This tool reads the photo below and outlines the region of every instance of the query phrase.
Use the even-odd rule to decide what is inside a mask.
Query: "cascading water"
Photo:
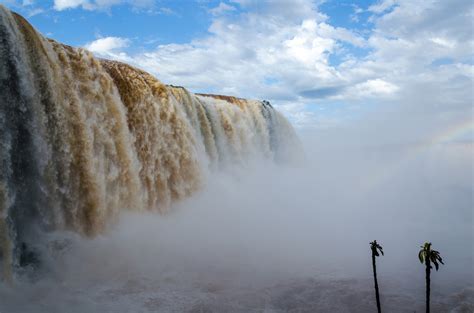
[[[42,37],[25,19],[0,5],[0,256],[3,266],[3,277],[10,281],[14,270],[33,261],[32,250],[40,232],[56,230],[71,230],[89,236],[97,235],[123,210],[148,210],[166,212],[174,201],[190,195],[205,183],[206,173],[233,164],[245,163],[249,158],[259,157],[280,162],[292,161],[298,154],[299,144],[291,125],[269,103],[214,95],[194,94],[181,87],[167,86],[145,72],[118,62],[96,59],[86,50],[73,48]]]

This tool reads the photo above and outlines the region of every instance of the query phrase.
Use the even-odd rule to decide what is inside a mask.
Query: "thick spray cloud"
[[[469,250],[472,243],[472,143],[407,144],[403,145],[385,144],[374,136],[361,143],[359,134],[369,127],[374,133],[382,128],[356,124],[346,129],[302,135],[307,158],[313,160],[299,167],[285,167],[255,160],[244,167],[234,168],[212,175],[204,189],[189,199],[177,203],[170,215],[141,214],[123,215],[118,224],[105,235],[93,240],[84,240],[67,233],[55,233],[50,239],[58,258],[50,264],[49,274],[35,285],[21,284],[14,289],[1,291],[8,299],[6,306],[33,312],[38,306],[54,312],[70,308],[75,298],[81,299],[81,305],[72,309],[77,311],[150,312],[262,312],[320,311],[325,312],[369,312],[374,306],[371,274],[369,241],[376,239],[384,245],[385,255],[378,262],[383,307],[392,311],[422,310],[424,302],[424,269],[417,259],[418,246],[429,240],[442,252],[446,265],[433,275],[433,308],[440,311],[463,312],[472,309],[473,256]],[[43,287],[52,290],[39,299],[38,294]],[[25,295],[31,302],[24,303]]]
[[[434,305],[440,310],[467,309],[472,301],[473,255],[465,249],[472,245],[472,143],[453,143],[385,144],[372,137],[362,143],[356,134],[368,126],[353,125],[350,129],[335,131],[325,135],[313,134],[303,137],[307,156],[313,160],[300,168],[283,168],[257,162],[252,168],[215,176],[204,191],[180,205],[177,211],[166,220],[151,219],[135,216],[125,220],[117,229],[117,247],[123,241],[149,238],[130,255],[125,247],[122,253],[132,258],[126,264],[151,264],[144,260],[155,259],[162,261],[145,267],[148,274],[163,265],[184,279],[183,285],[191,284],[212,283],[227,291],[237,292],[246,288],[270,288],[266,305],[279,313],[298,308],[310,311],[316,308],[329,311],[365,312],[370,310],[373,301],[368,242],[376,238],[385,245],[386,256],[378,261],[384,292],[383,298],[386,308],[397,311],[423,308],[424,272],[416,257],[419,246],[425,241],[432,241],[443,254],[447,264],[432,279],[439,296]],[[206,305],[217,310],[231,310],[224,302],[226,298],[219,291],[207,293]],[[232,304],[235,310],[245,311],[250,308],[262,308],[263,304],[253,304],[245,308],[236,309],[250,295],[246,294],[236,298]],[[197,294],[186,299],[195,306]],[[290,302],[295,293],[301,297],[294,303]],[[360,141],[349,145],[356,137]],[[312,277],[316,282],[307,282]],[[260,300],[266,296],[259,294]]]

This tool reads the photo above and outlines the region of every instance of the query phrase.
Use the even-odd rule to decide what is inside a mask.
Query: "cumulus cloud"
[[[91,42],[87,43],[84,48],[92,52],[98,56],[101,57],[109,58],[124,61],[129,61],[128,55],[120,50],[129,46],[130,40],[126,38],[116,37],[103,37],[105,38],[100,38]]]
[[[136,64],[151,71],[164,81],[175,84],[181,84],[195,90],[229,93],[242,96],[275,99],[295,99],[296,95],[295,91],[310,89],[317,84],[322,85],[341,80],[337,72],[329,65],[329,55],[341,48],[341,42],[362,47],[366,42],[361,36],[346,29],[336,28],[326,23],[324,18],[318,11],[305,11],[303,19],[294,12],[282,11],[284,15],[275,15],[275,8],[270,7],[256,12],[249,12],[236,17],[220,16],[215,18],[209,29],[210,36],[194,40],[186,44],[171,44],[158,46],[156,50],[133,56]]]
[[[94,48],[99,55],[128,61],[153,73],[164,82],[185,86],[194,91],[221,93],[270,100],[288,114],[298,126],[321,123],[316,107],[330,105],[334,102],[349,102],[363,109],[366,101],[377,100],[382,107],[386,103],[401,103],[412,111],[439,117],[467,115],[471,106],[473,73],[472,54],[474,47],[472,30],[473,8],[468,0],[456,0],[448,2],[430,0],[417,2],[402,0],[387,0],[378,2],[362,10],[372,14],[362,31],[333,26],[330,17],[322,12],[317,2],[308,0],[265,2],[249,0],[235,0],[227,3],[223,2],[209,12],[212,19],[207,35],[182,44],[165,44],[144,52],[126,55],[126,45],[116,45],[113,50]],[[361,8],[357,7],[358,19],[362,18]],[[334,122],[334,116],[329,116],[330,124]],[[433,101],[419,101],[428,98]]]

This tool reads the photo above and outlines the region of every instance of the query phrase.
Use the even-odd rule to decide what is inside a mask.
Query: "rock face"
[[[123,210],[148,210],[166,212],[174,201],[190,195],[202,186],[207,173],[230,165],[235,166],[251,158],[260,158],[280,162],[292,162],[299,153],[300,146],[292,127],[269,103],[226,96],[194,94],[181,87],[167,86],[146,72],[118,62],[96,59],[89,51],[64,45],[43,37],[23,18],[0,5],[0,257],[4,266],[3,275],[9,279],[13,268],[19,266],[22,255],[36,239],[38,233],[54,230],[70,230],[89,236],[96,235]]]

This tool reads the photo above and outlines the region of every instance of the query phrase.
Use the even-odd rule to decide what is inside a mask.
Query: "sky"
[[[26,0],[0,0],[7,7],[22,14],[45,36],[73,46],[86,48],[97,56],[126,62],[146,70],[165,83],[183,86],[194,92],[225,94],[248,98],[268,100],[287,116],[298,130],[320,130],[343,126],[354,121],[379,120],[380,125],[397,125],[427,137],[462,124],[466,130],[459,138],[464,140],[473,138],[474,6],[470,0],[435,1],[381,0],[368,1],[322,0],[221,0],[176,0],[60,0],[48,1]]]

